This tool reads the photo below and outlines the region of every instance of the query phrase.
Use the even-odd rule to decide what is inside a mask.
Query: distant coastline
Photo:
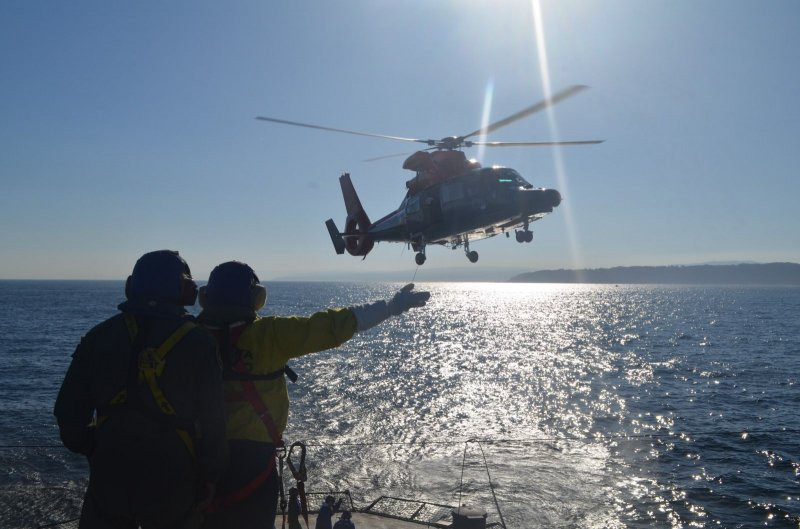
[[[544,270],[520,274],[511,278],[508,282],[563,283],[664,284],[696,284],[701,285],[722,284],[761,285],[800,285],[800,263],[774,263],[756,264],[721,265],[653,266],[636,266],[574,270],[559,269],[555,270]]]
[[[592,269],[561,269],[526,272],[519,268],[484,267],[474,265],[466,267],[444,268],[431,268],[419,270],[415,280],[420,283],[455,282],[612,284],[743,285],[763,285],[800,286],[800,263],[752,263],[652,266],[626,266]],[[293,282],[405,283],[409,280],[409,270],[387,270],[389,271],[323,273],[273,277],[266,279],[265,283]],[[13,285],[44,283],[56,284],[107,283],[111,284],[124,283],[124,279],[34,279],[0,278],[0,284]],[[206,279],[198,279],[198,284],[204,284]]]

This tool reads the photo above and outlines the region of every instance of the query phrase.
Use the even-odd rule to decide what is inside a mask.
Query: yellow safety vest
[[[254,384],[259,395],[269,412],[280,435],[285,430],[288,420],[289,404],[288,391],[285,377],[281,376],[267,380],[257,379],[261,375],[268,375],[283,370],[288,360],[311,353],[337,347],[352,337],[355,332],[357,324],[354,313],[348,309],[331,309],[314,314],[310,317],[271,317],[257,318],[244,329],[235,345],[241,356],[240,360],[249,374],[254,376]],[[247,440],[261,442],[272,442],[271,435],[250,403],[239,398],[243,388],[240,381],[228,379],[224,381],[226,397],[227,429],[227,439]]]

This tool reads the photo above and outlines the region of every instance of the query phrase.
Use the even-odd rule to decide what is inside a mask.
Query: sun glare
[[[573,268],[581,269],[583,261],[577,239],[575,225],[569,204],[566,170],[564,166],[562,152],[560,146],[554,146],[553,150],[557,181],[559,190],[565,198],[559,209],[560,213],[564,218],[570,246]],[[550,80],[548,59],[541,6],[540,0],[532,0],[532,12],[537,51],[540,68],[540,75],[542,82],[542,88],[545,98],[550,98],[552,93]],[[557,141],[560,135],[552,106],[547,106],[546,111],[552,139]]]
[[[491,109],[493,100],[494,82],[492,78],[490,78],[487,83],[484,98],[481,122],[481,129],[485,129],[489,124],[491,113]],[[477,160],[482,163],[484,155],[485,146],[483,145],[478,146]]]

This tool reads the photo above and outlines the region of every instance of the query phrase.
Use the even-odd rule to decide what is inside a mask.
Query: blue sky
[[[369,216],[376,219],[400,205],[410,173],[401,169],[402,157],[364,164],[363,159],[410,150],[407,144],[256,122],[259,115],[399,136],[438,138],[479,128],[487,91],[491,87],[490,119],[499,119],[543,98],[547,84],[554,91],[576,83],[592,88],[556,106],[550,120],[545,112],[491,134],[490,140],[606,139],[602,145],[556,149],[486,149],[480,162],[514,167],[536,186],[558,188],[566,200],[555,212],[536,224],[533,245],[499,237],[473,245],[482,258],[471,266],[460,251],[432,247],[417,279],[467,267],[503,278],[511,271],[627,265],[688,264],[715,261],[800,261],[800,98],[800,3],[724,1],[540,1],[544,46],[537,45],[533,2],[477,0],[341,2],[46,2],[8,1],[0,4],[0,142],[0,278],[123,278],[141,252],[163,248],[179,249],[201,279],[221,260],[247,260],[264,278],[361,276],[384,272],[406,281],[414,272],[413,254],[401,245],[379,244],[365,260],[335,255],[323,223],[330,216],[341,226],[345,215],[337,176],[349,170]]]

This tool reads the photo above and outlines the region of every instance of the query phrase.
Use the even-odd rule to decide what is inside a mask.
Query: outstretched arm
[[[257,331],[263,333],[263,340],[273,343],[274,350],[281,354],[283,363],[287,359],[336,347],[340,345],[351,338],[355,332],[357,327],[356,317],[350,309],[341,308],[317,312],[309,317],[284,317],[266,318],[257,322],[265,321]]]
[[[352,308],[357,320],[357,331],[363,331],[373,327],[379,324],[391,316],[396,316],[411,309],[424,306],[430,297],[430,293],[426,291],[413,291],[414,287],[414,283],[409,283],[396,293],[390,301],[379,301],[374,303],[357,306]]]
[[[286,355],[286,359],[337,347],[352,337],[355,332],[365,330],[375,326],[391,316],[398,315],[412,308],[424,306],[430,296],[429,292],[413,292],[414,284],[409,284],[404,287],[388,301],[383,301],[342,309],[331,309],[316,313],[307,318],[297,317],[270,318],[258,332],[263,332],[265,341],[270,339],[266,336],[272,336],[275,341],[275,349]]]

